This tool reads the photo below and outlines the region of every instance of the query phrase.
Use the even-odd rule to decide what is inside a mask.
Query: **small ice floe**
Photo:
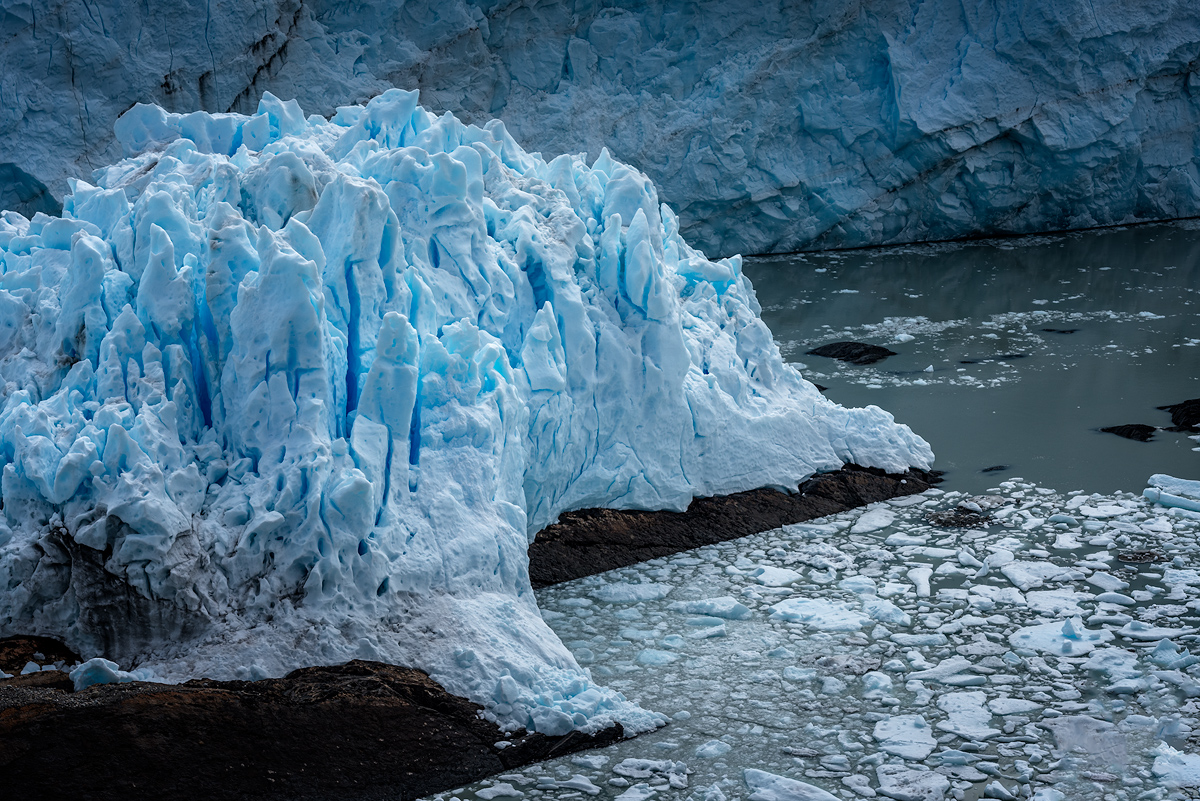
[[[745,769],[743,773],[744,780],[751,793],[748,797],[749,801],[840,801],[837,797],[813,785],[801,781],[780,776],[757,769]]]
[[[671,585],[659,583],[647,582],[643,583],[613,582],[601,586],[591,591],[590,595],[597,600],[606,603],[617,603],[628,604],[662,599],[666,597],[672,589]]]
[[[824,631],[849,631],[859,629],[870,621],[869,617],[852,608],[849,604],[822,599],[792,598],[773,605],[771,619],[803,623],[812,628]]]
[[[691,601],[681,601],[673,603],[670,608],[690,614],[732,620],[745,620],[751,616],[751,610],[731,596],[718,597]]]
[[[1029,649],[1061,656],[1081,656],[1090,652],[1100,645],[1113,639],[1113,633],[1106,629],[1089,630],[1084,627],[1080,618],[1076,617],[1060,622],[1056,621],[1048,623],[1020,628],[1009,636],[1009,641],[1013,648]]]
[[[894,715],[876,723],[872,734],[884,752],[910,760],[922,760],[929,756],[937,745],[928,724],[922,715]]]

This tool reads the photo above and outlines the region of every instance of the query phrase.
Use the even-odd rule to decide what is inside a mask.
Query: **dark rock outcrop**
[[[858,365],[867,365],[879,362],[897,353],[886,348],[880,346],[848,341],[828,343],[805,352],[807,354],[830,358]]]
[[[1148,442],[1152,441],[1154,433],[1158,430],[1156,427],[1143,424],[1128,424],[1101,428],[1101,432],[1114,434],[1120,437],[1140,442]]]
[[[726,496],[695,499],[685,512],[654,512],[602,509],[587,509],[563,514],[558,522],[540,531],[529,548],[531,579],[534,587],[541,587],[724,541],[831,514],[886,499],[923,492],[939,479],[936,473],[912,470],[900,476],[851,465],[835,472],[817,475],[800,485],[794,494],[771,489],[759,489]]]
[[[614,741],[623,735],[619,725],[594,737],[573,733],[560,738],[525,733],[509,737],[479,715],[481,708],[446,691],[421,671],[372,662],[354,661],[344,665],[300,669],[283,678],[250,682],[197,680],[178,685],[135,683],[93,686],[79,692],[21,685],[20,677],[0,682],[0,794],[6,798],[85,798],[89,801],[174,798],[319,800],[413,799],[557,755]]]
[[[1180,403],[1156,407],[1171,414],[1173,431],[1189,431],[1200,430],[1200,398],[1184,400]]]

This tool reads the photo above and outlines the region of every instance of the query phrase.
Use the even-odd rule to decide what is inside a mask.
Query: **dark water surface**
[[[767,321],[788,361],[804,364],[807,378],[828,387],[827,397],[849,406],[880,405],[930,441],[949,488],[976,493],[1016,475],[1062,490],[1085,489],[1090,492],[1139,491],[1153,472],[1200,478],[1200,454],[1189,434],[1159,430],[1148,444],[1100,432],[1099,428],[1126,424],[1171,425],[1169,413],[1155,408],[1200,395],[1200,227],[1194,222],[1025,239],[745,259],[744,270],[754,284]],[[865,368],[806,354],[812,348],[843,339],[886,346],[899,354]]]

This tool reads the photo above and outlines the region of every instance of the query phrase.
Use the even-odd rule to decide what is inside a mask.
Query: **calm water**
[[[789,361],[806,365],[805,376],[829,388],[826,396],[846,405],[879,404],[930,441],[949,488],[978,492],[1014,474],[1057,488],[1106,492],[1141,489],[1150,474],[1200,475],[1200,455],[1188,435],[1160,430],[1149,444],[1098,432],[1101,427],[1134,423],[1170,426],[1169,414],[1154,408],[1200,395],[1200,227],[1193,223],[1008,241],[747,259],[743,270],[754,281],[765,319]],[[810,348],[843,339],[886,346],[899,354],[869,367],[853,366],[805,354]],[[1006,470],[979,472],[1003,464]]]

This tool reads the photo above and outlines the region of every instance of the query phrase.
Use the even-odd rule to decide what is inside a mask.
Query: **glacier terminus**
[[[5,213],[0,222],[0,635],[33,630],[165,679],[274,677],[296,667],[365,658],[420,667],[451,691],[480,703],[501,726],[558,734],[622,723],[630,733],[656,727],[663,719],[593,682],[541,618],[530,587],[526,550],[532,534],[568,510],[593,506],[683,510],[694,497],[784,486],[850,462],[894,471],[931,466],[929,445],[878,407],[847,409],[827,400],[780,356],[737,257],[712,261],[683,241],[677,218],[644,174],[608,156],[543,158],[520,147],[499,121],[480,127],[422,109],[416,92],[390,89],[363,106],[344,106],[327,119],[265,93],[255,114],[171,112],[136,104],[115,125],[125,158],[72,185],[60,215]]]

